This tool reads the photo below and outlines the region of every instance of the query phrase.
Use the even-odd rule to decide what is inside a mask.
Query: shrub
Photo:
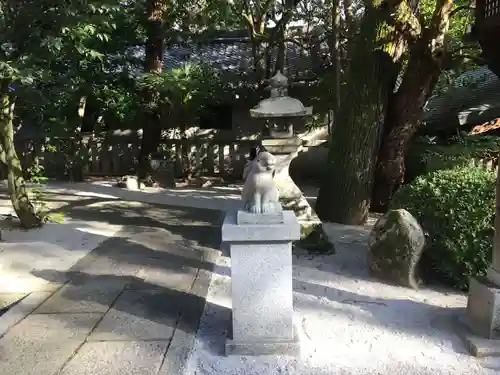
[[[450,169],[434,171],[417,178],[397,191],[391,204],[393,208],[405,208],[419,221],[427,236],[426,246],[419,267],[425,281],[438,281],[462,290],[467,289],[469,276],[484,275],[491,258],[494,229],[495,197],[495,172],[480,167],[461,166]]]
[[[444,141],[439,142],[437,140],[426,137],[419,137],[413,140],[406,154],[405,161],[405,182],[411,182],[418,176],[438,170],[455,168],[456,167],[464,167],[470,165],[475,161],[482,160],[495,160],[500,146],[500,140],[496,137],[477,135],[473,136],[456,137],[443,143]]]

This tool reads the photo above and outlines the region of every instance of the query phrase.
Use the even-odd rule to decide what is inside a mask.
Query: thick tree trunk
[[[387,10],[381,8],[379,3],[378,7],[368,8],[361,22],[360,33],[354,46],[353,57],[347,80],[350,85],[336,117],[336,124],[331,135],[328,161],[329,165],[329,175],[325,178],[318,195],[316,210],[321,220],[356,225],[364,223],[368,214],[372,184],[373,174],[380,136],[379,131],[384,120],[388,97],[392,91],[397,73],[397,63],[404,49],[403,37],[384,21]]]
[[[410,49],[410,59],[400,87],[391,98],[384,126],[384,135],[377,159],[372,196],[371,210],[375,212],[386,212],[388,208],[393,195],[397,189],[403,182],[405,170],[404,157],[410,142],[418,128],[424,105],[432,93],[440,74],[445,55],[444,42],[444,37],[448,27],[448,19],[452,4],[452,0],[441,0],[437,6],[431,26]]]
[[[372,200],[370,209],[374,212],[386,212],[388,208],[393,195],[397,189],[404,181],[405,167],[404,159],[409,143],[418,129],[423,107],[427,100],[427,94],[431,92],[437,80],[440,69],[435,68],[435,64],[422,58],[420,65],[428,65],[427,69],[429,74],[419,74],[423,70],[411,69],[415,74],[408,81],[412,81],[411,86],[404,90],[395,94],[391,101],[384,126],[384,134],[378,154],[373,187]]]
[[[330,50],[332,58],[332,62],[333,78],[332,82],[333,84],[331,90],[332,95],[331,102],[332,100],[331,109],[333,112],[333,121],[329,128],[329,132],[331,133],[336,123],[335,119],[340,109],[341,97],[340,86],[341,88],[341,76],[340,41],[340,27],[341,29],[340,20],[340,0],[333,0],[331,6],[331,14],[332,22],[331,27]]]
[[[14,132],[13,128],[14,104],[7,92],[9,83],[4,80],[0,86],[0,104],[1,108],[0,119],[0,144],[1,148],[0,157],[0,161],[6,165],[8,169],[8,187],[9,193],[13,207],[20,221],[22,227],[28,229],[41,226],[43,221],[40,215],[38,215],[28,196],[28,191],[26,187],[21,164],[14,147]]]
[[[163,68],[164,42],[163,34],[162,30],[165,2],[160,0],[148,0],[146,11],[146,31],[147,37],[145,51],[145,62],[144,71],[147,73],[162,72]],[[144,108],[144,122],[141,146],[138,158],[138,163],[137,174],[139,180],[143,180],[150,174],[150,166],[149,159],[156,148],[160,139],[161,133],[161,123],[159,113]],[[153,102],[157,94],[147,89],[143,93],[146,102]]]

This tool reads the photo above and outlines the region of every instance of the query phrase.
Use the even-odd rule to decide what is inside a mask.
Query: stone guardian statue
[[[279,201],[279,194],[273,178],[276,164],[276,160],[274,156],[268,152],[260,152],[253,161],[250,162],[245,169],[244,174],[245,181],[242,193],[242,199],[244,203],[244,210],[253,214],[282,214],[282,207]]]

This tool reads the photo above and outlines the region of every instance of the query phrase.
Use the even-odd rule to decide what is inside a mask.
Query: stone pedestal
[[[498,338],[500,331],[500,287],[491,282],[488,278],[474,278],[470,280],[469,297],[467,307],[467,322],[473,332],[479,336],[490,339]]]
[[[470,279],[469,293],[466,314],[462,322],[465,323],[463,329],[461,329],[462,336],[471,354],[478,357],[491,356],[500,356],[500,286],[492,281],[489,277],[479,277]],[[491,276],[495,271],[490,268],[488,275]]]
[[[300,238],[300,226],[293,212],[284,211],[282,223],[270,224],[268,220],[260,225],[256,219],[254,224],[237,224],[237,213],[230,213],[226,215],[222,229],[222,241],[229,245],[231,260],[232,298],[232,316],[231,327],[226,344],[226,354],[245,355],[297,354],[299,350],[298,338],[293,322],[292,254],[292,242]]]
[[[285,138],[281,139],[268,139],[261,141],[266,150],[275,156],[276,160],[275,182],[279,192],[280,198],[280,202],[285,210],[293,210],[301,226],[303,236],[308,234],[316,226],[321,225],[321,222],[313,209],[310,205],[302,192],[289,175],[289,168],[293,159],[298,156],[302,143],[301,139],[295,138]]]
[[[488,270],[487,277],[472,278],[470,281],[468,302],[465,319],[465,323],[468,328],[465,333],[464,337],[471,353],[476,356],[484,356],[491,355],[500,356],[500,206],[500,174],[497,178],[496,194],[497,203],[495,221],[495,235],[493,247],[493,253],[492,264]]]

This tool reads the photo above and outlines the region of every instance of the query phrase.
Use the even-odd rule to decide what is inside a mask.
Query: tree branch
[[[477,9],[473,6],[467,5],[462,5],[464,6],[459,6],[452,10],[450,13],[449,17],[452,17],[459,12],[465,10],[473,10]]]
[[[254,20],[248,0],[244,0],[242,1],[243,9],[237,9],[237,8],[235,4],[237,3],[233,3],[233,9],[238,13],[242,13],[242,18],[246,21],[248,29],[249,29],[251,37],[254,38],[255,34]]]
[[[476,50],[478,54],[482,51],[481,50],[480,48],[476,46],[471,46],[463,45],[453,49],[447,50],[447,53],[451,55],[453,55],[457,53],[458,51],[459,55],[463,50]]]
[[[438,45],[442,47],[444,44],[444,38],[449,28],[450,20],[449,20],[453,5],[453,0],[438,0],[432,17],[430,25],[428,29],[428,40],[434,44],[437,48]]]
[[[453,59],[456,59],[461,58],[468,59],[480,64],[485,62],[485,60],[480,56],[468,54],[456,54],[450,57]]]
[[[388,23],[393,25],[397,31],[404,35],[405,39],[411,42],[417,40],[420,36],[422,32],[422,28],[419,20],[412,9],[405,0],[386,0],[381,6],[382,10],[388,14]]]
[[[280,29],[286,27],[286,26],[293,16],[293,13],[297,6],[301,1],[302,0],[299,0],[294,2],[295,5],[292,7],[287,7],[280,20],[279,21],[272,30],[270,35],[269,35],[268,39],[270,43],[273,43],[276,38],[277,34],[279,33]]]

